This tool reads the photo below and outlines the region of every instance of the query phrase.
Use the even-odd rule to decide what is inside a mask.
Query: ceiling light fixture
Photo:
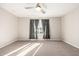
[[[36,7],[37,12],[38,11],[41,11],[41,7],[37,6],[39,7]]]

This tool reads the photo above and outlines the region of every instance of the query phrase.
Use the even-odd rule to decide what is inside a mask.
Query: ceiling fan
[[[28,7],[23,7],[26,9],[33,9],[34,7],[37,11],[41,11],[44,15],[46,13],[44,9],[46,9],[47,8],[45,4],[43,3],[38,3],[34,6]]]

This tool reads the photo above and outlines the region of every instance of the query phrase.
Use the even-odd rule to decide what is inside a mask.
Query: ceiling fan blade
[[[37,2],[36,7],[41,7],[39,2],[38,4]]]
[[[31,9],[35,7],[33,7],[25,7],[25,9]]]
[[[41,10],[41,11],[43,14],[47,13],[42,9]]]
[[[45,8],[47,8],[47,6],[43,3],[40,4]]]

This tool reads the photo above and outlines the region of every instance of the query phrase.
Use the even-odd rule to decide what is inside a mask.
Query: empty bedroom
[[[0,3],[0,56],[79,56],[79,3]]]

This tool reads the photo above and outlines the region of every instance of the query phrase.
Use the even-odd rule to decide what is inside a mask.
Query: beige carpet
[[[79,49],[76,48],[68,44],[61,41],[50,41],[50,40],[47,40],[47,41],[17,41],[5,47],[4,47],[0,49],[0,56],[5,56],[5,55],[8,55],[8,56],[20,56],[21,54],[22,56],[79,56]],[[31,43],[29,45],[26,44]],[[26,45],[25,47],[22,46]],[[19,48],[22,48],[22,49],[19,49]],[[15,50],[17,50],[16,52]],[[12,51],[13,53],[11,53]],[[10,52],[11,54],[9,54]],[[18,49],[19,49],[19,50]],[[14,52],[15,51],[15,52]],[[9,54],[9,55],[8,54]]]

